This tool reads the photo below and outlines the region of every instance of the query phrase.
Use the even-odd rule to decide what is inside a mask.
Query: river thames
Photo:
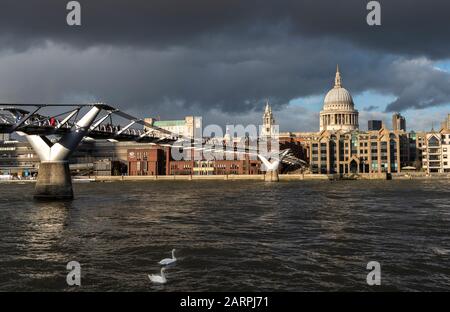
[[[180,181],[89,183],[74,185],[75,199],[70,202],[39,202],[32,199],[34,184],[0,184],[0,291],[367,291],[377,290],[396,291],[429,291],[450,290],[450,180],[408,180],[404,181],[304,181],[267,184],[259,181]],[[167,269],[167,284],[160,286],[151,284],[147,275],[159,272],[158,260],[169,257],[172,248],[176,248],[177,264]],[[66,283],[68,261],[79,261],[82,274],[81,287],[69,287]],[[378,261],[381,265],[381,286],[367,286],[368,261]]]

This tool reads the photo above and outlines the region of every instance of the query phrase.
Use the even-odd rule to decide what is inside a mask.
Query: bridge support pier
[[[27,135],[28,140],[39,157],[41,161],[38,172],[38,176],[35,188],[35,193],[34,198],[39,199],[73,199],[73,193],[71,177],[68,159],[77,147],[83,138],[89,131],[91,125],[101,110],[101,108],[94,106],[75,124],[75,129],[61,137],[59,141],[54,143],[44,136],[36,135]]]
[[[40,162],[38,177],[36,182],[34,198],[37,199],[64,199],[68,200],[73,199],[73,193],[71,176],[68,161],[62,161],[58,162]]]
[[[278,170],[269,170],[265,173],[264,177],[264,181],[267,182],[279,182],[279,179]]]
[[[264,180],[266,182],[279,182],[279,173],[278,171],[279,165],[282,159],[286,156],[289,151],[289,149],[285,150],[281,154],[277,155],[279,157],[272,157],[271,161],[268,160],[268,158],[262,155],[258,154],[258,156],[262,162],[265,168],[266,173],[265,171]]]

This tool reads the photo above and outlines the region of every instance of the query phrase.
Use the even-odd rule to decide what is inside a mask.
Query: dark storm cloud
[[[354,60],[354,55],[348,54],[342,57],[336,58],[332,49],[323,49],[324,45],[328,46],[330,42],[303,40],[297,43],[273,38],[271,46],[255,46],[250,49],[239,47],[228,47],[228,43],[218,43],[207,47],[185,48],[179,47],[166,50],[143,50],[111,48],[92,48],[80,51],[68,50],[58,45],[50,44],[45,47],[0,58],[0,92],[3,98],[16,99],[23,101],[48,101],[63,100],[75,92],[81,95],[92,95],[92,100],[100,100],[119,105],[126,104],[128,108],[141,107],[164,108],[168,107],[186,112],[193,107],[198,107],[198,112],[203,113],[202,109],[218,109],[229,113],[242,112],[262,107],[262,101],[269,97],[274,106],[285,104],[291,99],[316,93],[323,93],[332,86],[335,68],[335,61],[339,61],[343,68],[351,68],[347,65]],[[334,43],[342,50],[351,51],[351,47]],[[310,54],[309,50],[322,51]],[[353,84],[350,78],[345,83]],[[350,77],[350,72],[343,77]]]
[[[394,64],[388,73],[391,77],[389,80],[396,90],[398,98],[387,106],[386,111],[392,112],[395,111],[401,111],[407,108],[421,109],[446,104],[450,102],[450,75],[446,72],[434,67],[427,61],[423,59],[419,60],[399,62]]]
[[[44,40],[50,40],[77,45],[81,47],[101,44],[162,47],[195,44],[196,40],[209,40],[218,35],[231,37],[236,41],[264,40],[267,32],[280,27],[292,36],[299,35],[309,37],[334,37],[348,40],[362,47],[406,54],[424,55],[434,58],[450,57],[450,42],[448,38],[450,2],[446,0],[412,0],[380,1],[382,8],[382,27],[368,27],[366,23],[366,4],[370,1],[360,0],[330,1],[326,0],[279,0],[275,1],[239,0],[153,0],[149,1],[137,0],[111,0],[79,1],[82,6],[82,27],[68,27],[65,23],[67,1],[53,0],[26,1],[22,0],[2,0],[0,14],[0,34],[10,45],[20,47],[36,44]]]
[[[140,112],[156,112],[170,116],[193,113],[206,115],[209,111],[230,113],[249,112],[260,108],[264,99],[269,97],[274,106],[283,107],[292,99],[305,96],[323,94],[332,86],[335,64],[341,64],[345,84],[354,94],[370,89],[396,96],[397,100],[389,105],[387,110],[403,110],[411,107],[418,108],[440,105],[450,102],[450,94],[446,90],[450,74],[435,69],[429,60],[450,57],[450,42],[448,38],[450,1],[382,1],[382,27],[369,27],[366,23],[366,0],[331,1],[315,0],[296,1],[210,0],[173,1],[169,0],[133,1],[101,0],[79,1],[82,6],[82,27],[70,27],[66,25],[66,1],[57,0],[23,1],[1,1],[0,13],[0,97],[15,101],[102,100]]]

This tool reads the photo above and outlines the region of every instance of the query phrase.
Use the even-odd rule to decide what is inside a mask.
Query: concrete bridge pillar
[[[35,188],[34,198],[39,199],[73,199],[73,194],[72,183],[68,161],[69,157],[77,147],[85,135],[89,132],[89,128],[102,109],[94,106],[76,123],[74,129],[70,132],[64,135],[58,142],[54,143],[44,136],[34,135],[27,135],[27,139],[30,143],[35,151],[38,155],[41,161],[38,172],[38,176]]]
[[[277,169],[275,170],[270,170],[265,173],[264,177],[264,181],[267,182],[279,182],[279,178],[278,171]]]
[[[258,154],[258,156],[264,165],[266,173],[264,175],[264,181],[267,182],[279,182],[279,170],[278,170],[281,160],[288,154],[289,150],[290,149],[287,149],[275,157],[274,157],[270,160],[266,157],[262,155]]]
[[[67,161],[61,161],[59,162],[41,162],[36,183],[34,198],[39,199],[73,199],[73,195],[72,182],[70,173],[69,164]]]

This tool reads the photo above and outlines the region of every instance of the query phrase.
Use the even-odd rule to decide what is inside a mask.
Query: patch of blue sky
[[[447,71],[445,72],[450,72],[450,60],[445,60],[443,61],[439,61],[435,62],[434,67],[440,70]]]

